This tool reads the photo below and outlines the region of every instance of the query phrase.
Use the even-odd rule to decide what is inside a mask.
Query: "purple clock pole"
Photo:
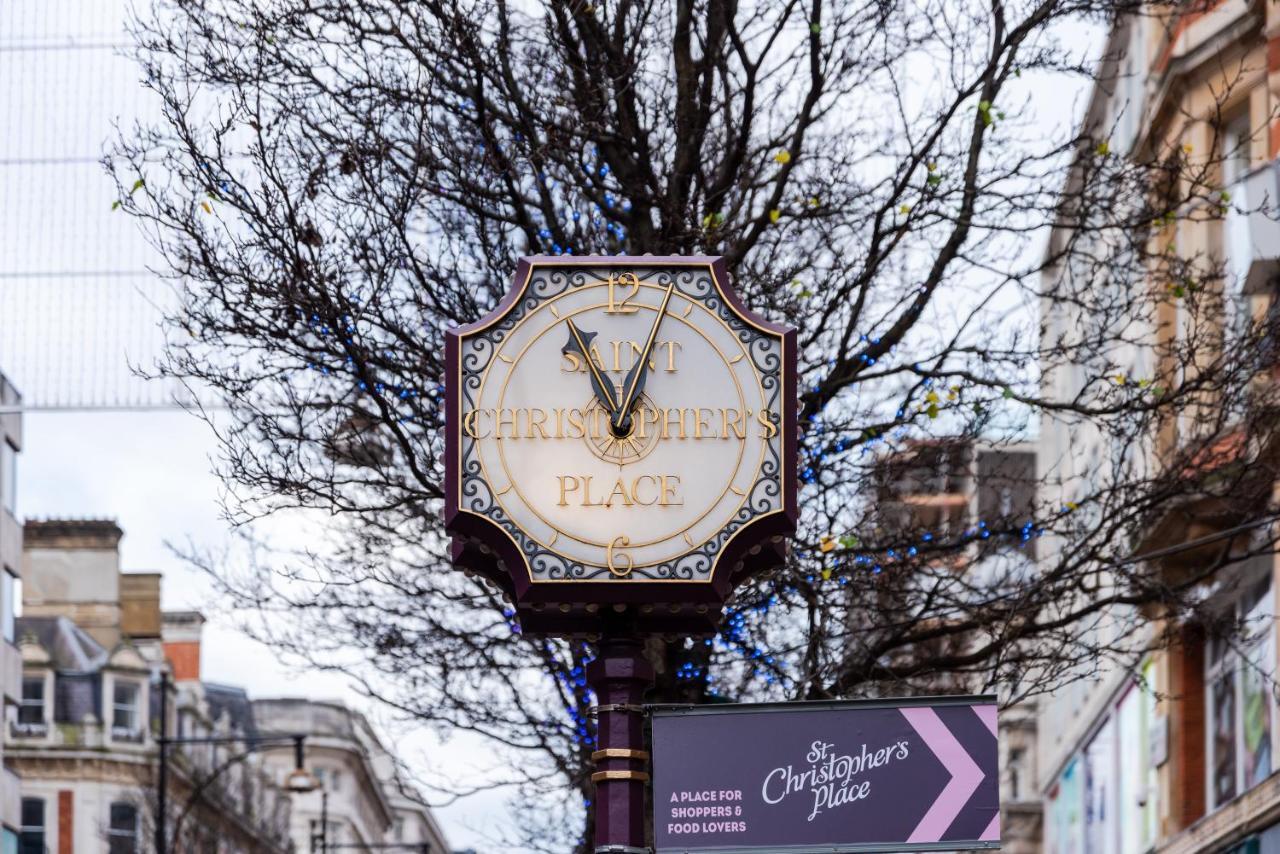
[[[644,715],[643,696],[654,680],[654,669],[644,660],[641,640],[636,635],[610,632],[604,635],[598,645],[598,656],[588,666],[586,676],[596,696],[597,728],[597,748],[592,757],[597,770],[591,775],[595,786],[594,811],[595,854],[650,854],[645,841],[646,790],[649,779],[648,767],[649,753],[644,749],[643,732]]]

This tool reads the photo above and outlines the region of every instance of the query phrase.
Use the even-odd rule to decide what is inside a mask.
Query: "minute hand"
[[[659,328],[674,290],[675,282],[672,280],[665,292],[644,346],[628,373],[623,384],[623,391],[613,421],[613,427],[616,434],[624,435],[631,430],[631,409],[643,388],[647,374],[646,368],[654,345]]]

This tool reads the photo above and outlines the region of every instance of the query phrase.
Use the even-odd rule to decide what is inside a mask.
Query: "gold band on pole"
[[[629,759],[641,761],[647,761],[651,758],[649,752],[642,750],[615,748],[596,750],[591,757],[593,762],[597,762],[603,759]]]
[[[600,771],[592,774],[592,781],[597,783],[602,781],[617,780],[625,780],[648,781],[650,778],[648,773],[639,771],[619,770],[611,770],[609,771]]]

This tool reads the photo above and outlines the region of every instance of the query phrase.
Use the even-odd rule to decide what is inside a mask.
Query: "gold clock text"
[[[463,430],[470,439],[602,439],[609,436],[610,415],[602,408],[557,408],[517,407],[513,408],[481,408],[467,411],[463,418]],[[745,439],[751,431],[765,439],[773,438],[778,432],[776,416],[772,411],[728,408],[688,407],[671,408],[640,406],[636,411],[634,435],[639,441],[655,435],[662,439]]]
[[[629,371],[644,348],[642,342],[615,340],[601,347],[599,341],[592,342],[588,348],[593,362],[600,371],[618,373]],[[656,341],[648,363],[649,371],[656,371],[661,366],[666,373],[677,373],[676,355],[682,345],[676,341]],[[564,351],[561,366],[562,372],[584,372],[588,369],[586,363],[577,351]]]
[[[630,478],[617,477],[610,487],[606,482],[593,484],[593,477],[589,475],[559,475],[557,479],[559,494],[558,506],[564,507],[572,505],[585,507],[682,506],[684,501],[679,495],[680,477],[676,475],[643,475]]]

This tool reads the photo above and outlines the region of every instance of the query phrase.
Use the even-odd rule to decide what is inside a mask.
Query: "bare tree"
[[[1053,135],[1034,117],[1037,95],[1067,76],[1114,84],[1115,55],[1097,65],[1057,36],[1145,11],[1127,0],[923,0],[919,3],[701,0],[419,0],[171,0],[136,26],[138,59],[164,110],[155,125],[126,130],[109,161],[125,212],[138,217],[161,251],[180,297],[163,372],[217,391],[230,416],[215,419],[235,520],[301,508],[329,514],[328,538],[303,555],[258,550],[235,567],[199,554],[236,606],[254,610],[258,631],[317,665],[341,669],[412,721],[481,734],[516,759],[502,780],[573,811],[590,798],[589,643],[524,636],[498,592],[450,570],[441,524],[443,328],[473,320],[497,302],[520,254],[723,254],[748,305],[801,330],[802,529],[789,565],[738,592],[715,638],[651,640],[658,701],[844,697],[876,692],[1003,686],[1009,702],[1161,641],[1135,629],[1157,616],[1194,617],[1194,589],[1219,566],[1269,550],[1275,458],[1273,389],[1253,380],[1274,364],[1267,319],[1224,336],[1221,259],[1171,253],[1168,236],[1182,221],[1224,216],[1216,156],[1155,142],[1127,157],[1111,151],[1107,125]],[[1088,488],[1042,459],[1034,511],[928,529],[888,513],[874,500],[888,461],[931,436],[998,444],[1024,440],[1047,418],[1077,426],[1090,462]],[[1152,522],[1207,500],[1230,535],[1205,538],[1197,567],[1172,577],[1133,557]],[[586,850],[588,834],[562,816],[531,843],[549,851]],[[1174,313],[1186,335],[1165,335]],[[1038,539],[1037,562],[1019,551]]]

